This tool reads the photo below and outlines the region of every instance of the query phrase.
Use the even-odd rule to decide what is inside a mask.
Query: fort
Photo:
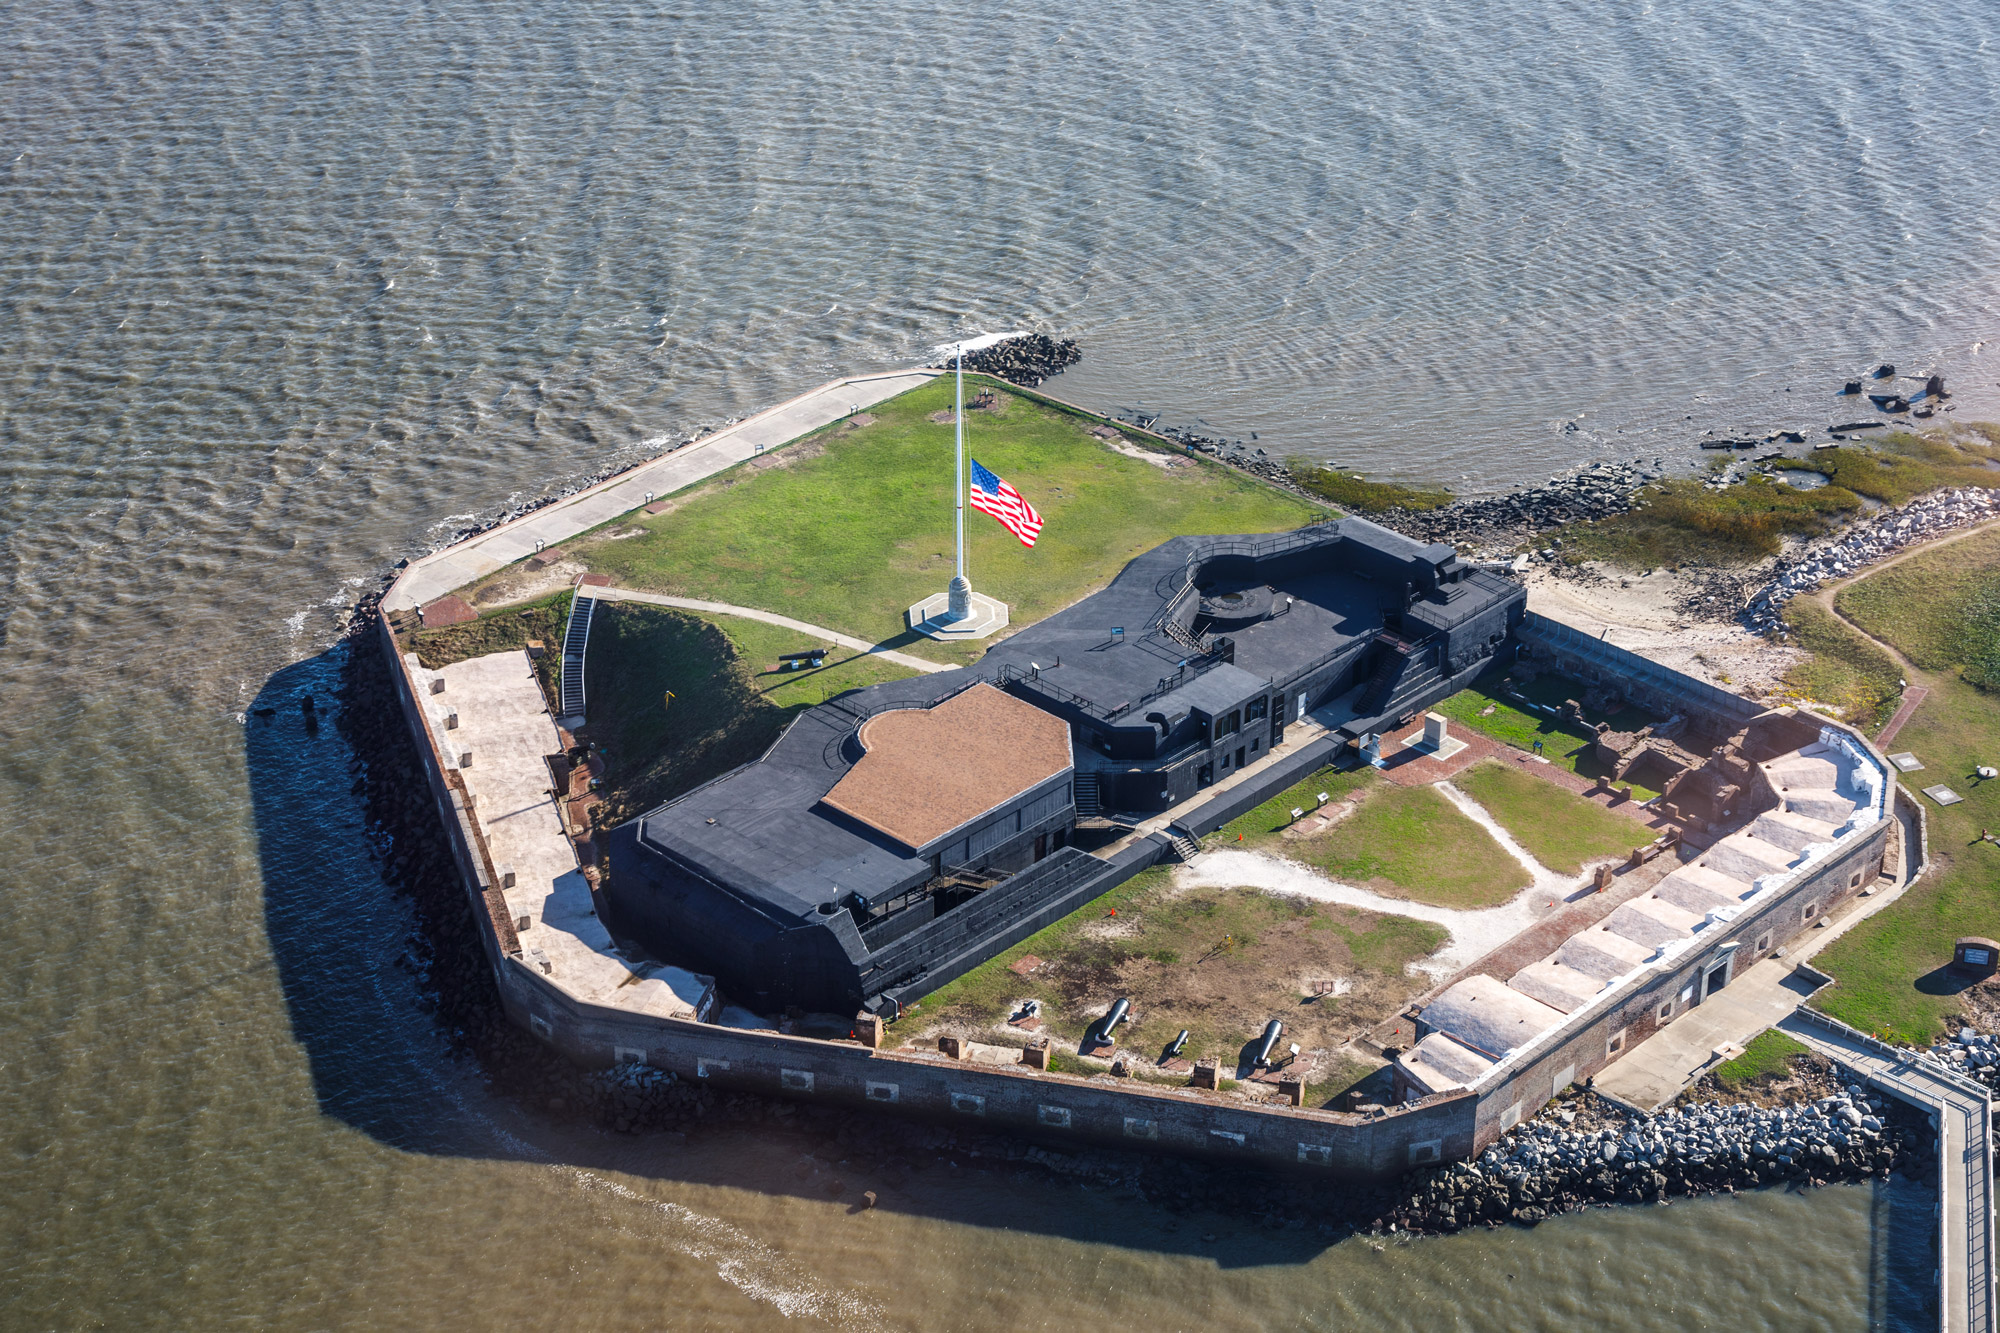
[[[421,629],[476,614],[457,592],[701,480],[924,385],[928,371],[836,383],[407,567],[385,595],[380,633],[509,1018],[580,1064],[637,1061],[694,1081],[1064,1138],[1255,1161],[1372,1180],[1476,1154],[1573,1083],[1586,1082],[1882,879],[1904,875],[1906,807],[1892,767],[1851,727],[1789,708],[1769,709],[1528,612],[1524,588],[1505,571],[1348,515],[1277,533],[1175,537],[1134,557],[1102,588],[1000,639],[979,659],[841,693],[795,715],[764,753],[605,831],[578,821],[568,796],[589,776],[583,689],[593,616],[619,592],[593,573],[574,584],[562,640],[425,667],[412,646]],[[1580,752],[1600,769],[1599,798],[1636,804],[1626,783],[1657,784],[1629,857],[1586,871],[1554,913],[1448,976],[1396,1014],[1412,1034],[1377,1044],[1380,1101],[1307,1100],[1305,1082],[1249,1030],[1231,1082],[1225,1049],[1182,1060],[1066,1056],[1045,1035],[1015,1045],[948,1033],[926,1044],[904,1039],[913,1006],[1147,870],[1200,856],[1202,837],[1321,773],[1431,764],[1448,777],[1494,747],[1467,751],[1432,711],[1511,667],[1516,681],[1561,681],[1565,714],[1614,713]],[[1550,780],[1548,800],[1578,798]]]

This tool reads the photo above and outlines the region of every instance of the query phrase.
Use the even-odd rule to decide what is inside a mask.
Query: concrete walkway
[[[1891,1047],[1822,1015],[1802,1009],[1780,1024],[1781,1030],[1878,1089],[1928,1113],[1937,1127],[1940,1171],[1939,1243],[1940,1326],[1949,1333],[1989,1333],[1994,1327],[1994,1204],[1992,1188],[1992,1113],[1985,1087],[1909,1050]]]
[[[1816,984],[1798,975],[1792,958],[1762,960],[1693,1009],[1687,1010],[1596,1076],[1594,1088],[1649,1113],[1675,1098],[1715,1062],[1718,1047],[1741,1044],[1788,1017],[1816,991]]]
[[[933,673],[954,669],[953,667],[892,650],[836,631],[765,611],[723,603],[678,597],[610,586],[593,585],[586,590],[590,597],[600,600],[636,602],[750,619],[791,629],[809,637],[860,651],[920,672]]]
[[[853,407],[867,408],[927,382],[941,372],[917,369],[834,381],[504,525],[416,561],[399,578],[382,605],[389,611],[416,608],[533,553],[542,546],[553,546],[690,485],[848,415]]]

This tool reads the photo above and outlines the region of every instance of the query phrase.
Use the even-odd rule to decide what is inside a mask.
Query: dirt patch
[[[951,409],[944,409],[930,414],[928,418],[932,423],[951,425],[955,419],[955,412]]]
[[[1705,682],[1755,698],[1779,698],[1785,674],[1804,656],[1797,650],[1777,646],[1736,624],[1691,617],[1681,609],[1697,591],[1693,575],[1660,569],[1644,574],[1619,572],[1592,564],[1599,578],[1554,577],[1545,566],[1533,566],[1526,576],[1530,609]]]
[[[814,437],[778,450],[753,457],[746,465],[752,472],[761,472],[776,468],[788,467],[823,455],[826,451],[826,443],[823,437]]]
[[[1286,1025],[1281,1051],[1295,1041],[1303,1049],[1291,1071],[1305,1077],[1313,1104],[1320,1105],[1374,1068],[1346,1047],[1353,1036],[1393,1013],[1429,983],[1408,965],[1438,948],[1446,932],[1427,923],[1298,898],[1222,888],[1174,889],[1170,875],[1149,871],[1130,893],[1118,890],[1071,923],[1061,923],[924,1000],[911,1015],[919,1038],[941,1031],[1020,1044],[1028,1038],[1006,1024],[1028,998],[1042,1002],[1041,1029],[1071,1061],[1083,1033],[1121,997],[1130,999],[1132,1021],[1118,1029],[1118,1046],[1133,1062],[1134,1076],[1185,1082],[1185,1072],[1171,1073],[1158,1065],[1164,1050],[1183,1028],[1191,1034],[1182,1057],[1217,1059],[1226,1078],[1248,1074],[1246,1049],[1273,1017]],[[1026,949],[1044,961],[1025,977],[1008,967]],[[1247,1087],[1241,1095],[1264,1097],[1274,1090]],[[1076,1066],[1093,1071],[1109,1067],[1103,1060]]]

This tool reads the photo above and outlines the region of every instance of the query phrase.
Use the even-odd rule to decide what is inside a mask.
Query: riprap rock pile
[[[1032,387],[1078,363],[1082,357],[1075,339],[1055,339],[1043,334],[1029,334],[966,353],[963,365],[964,370],[989,374],[1016,384]],[[957,361],[935,363],[940,368],[953,368]]]
[[[1425,513],[1395,509],[1374,516],[1376,520],[1404,534],[1427,541],[1463,543],[1477,549],[1507,551],[1542,532],[1580,521],[1601,519],[1628,512],[1635,507],[1635,494],[1640,487],[1665,475],[1666,459],[1635,459],[1628,463],[1604,462],[1557,476],[1546,484],[1500,496],[1465,499]]]
[[[1579,1123],[1579,1112],[1566,1108],[1519,1127],[1474,1160],[1413,1173],[1392,1222],[1406,1230],[1448,1232],[1479,1223],[1533,1222],[1596,1203],[1652,1201],[1786,1181],[1818,1183],[1886,1173],[1916,1142],[1910,1131],[1888,1120],[1885,1107],[1850,1083],[1816,1102],[1777,1108],[1710,1102],[1666,1110],[1652,1117],[1618,1113],[1592,1098],[1595,1123]]]
[[[2000,1094],[2000,1040],[1993,1035],[1979,1033],[1968,1027],[1961,1027],[1953,1037],[1938,1042],[1929,1049],[1928,1056],[1951,1071],[1970,1077]]]
[[[1930,493],[1894,510],[1886,510],[1860,522],[1836,538],[1779,560],[1770,573],[1769,582],[1748,600],[1740,620],[1757,634],[1786,628],[1781,609],[1793,596],[1813,590],[1825,581],[1845,577],[1905,547],[1955,529],[1978,523],[2000,514],[2000,493],[1982,488],[1956,488]]]

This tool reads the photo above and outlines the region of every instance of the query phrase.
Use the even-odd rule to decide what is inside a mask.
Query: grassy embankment
[[[673,497],[668,513],[631,515],[565,547],[571,556],[631,587],[757,607],[949,662],[975,661],[992,643],[945,645],[908,634],[903,614],[909,605],[944,588],[953,571],[951,384],[940,379],[873,408],[868,423],[840,422]],[[1150,450],[1157,462],[1125,455],[1089,433],[1099,422],[993,386],[997,408],[968,412],[968,453],[1018,488],[1046,521],[1037,546],[1029,550],[985,514],[967,510],[968,561],[975,588],[1010,603],[1013,625],[1031,624],[1107,582],[1129,559],[1175,535],[1288,530],[1327,515],[1327,510],[1216,463]]]
[[[1168,868],[1147,871],[921,1000],[906,1020],[924,1026],[940,1023],[984,1031],[1008,1017],[1023,999],[1042,1000],[1045,1029],[1074,1044],[1120,994],[1133,997],[1134,1022],[1119,1028],[1118,1041],[1140,1059],[1139,1076],[1183,1027],[1190,1031],[1187,1058],[1217,1057],[1227,1075],[1270,1017],[1282,1018],[1290,1040],[1308,1050],[1335,1051],[1357,1030],[1387,1017],[1428,983],[1423,977],[1406,975],[1409,964],[1441,948],[1447,932],[1429,923],[1247,890],[1174,891]],[[1319,1105],[1369,1072],[1365,1066],[1330,1056],[1308,1084],[1309,1102]],[[1347,993],[1313,999],[1304,988],[1315,979],[1346,981]],[[1025,977],[1010,971],[1011,965],[1028,954],[1045,961]]]
[[[560,675],[561,639],[570,608],[571,593],[567,590],[525,605],[488,613],[476,621],[458,625],[420,629],[399,638],[406,651],[415,651],[423,667],[434,669],[497,652],[523,650],[531,640],[540,640],[548,650],[534,663],[536,674],[552,707],[559,705],[557,690]]]
[[[1804,650],[1810,655],[1789,669],[1783,679],[1783,692],[1793,700],[1815,702],[1838,710],[1840,717],[1870,733],[1886,721],[1899,702],[1902,670],[1893,659],[1814,600],[1802,596],[1788,603],[1783,614],[1793,630],[1779,641]]]
[[[1778,553],[1783,536],[1815,536],[1862,507],[1856,494],[1834,485],[1804,491],[1757,475],[1739,484],[1716,490],[1695,479],[1671,479],[1642,488],[1634,510],[1597,521],[1570,525],[1561,531],[1564,558],[1572,563],[1595,559],[1635,569],[1676,568],[1683,563],[1742,564]]]
[[[1721,1087],[1733,1094],[1747,1086],[1790,1076],[1795,1058],[1811,1054],[1807,1047],[1786,1034],[1773,1029],[1768,1029],[1747,1043],[1742,1055],[1719,1064],[1712,1072],[1712,1076]]]
[[[590,720],[583,737],[601,746],[607,763],[604,779],[605,818],[616,823],[761,755],[796,712],[846,690],[911,675],[911,670],[853,650],[837,647],[820,669],[774,671],[779,652],[815,647],[793,631],[736,617],[705,616],[631,603],[606,602],[597,610],[585,667]]]
[[[1927,767],[1904,781],[1913,788],[1943,782],[1965,798],[1961,804],[1942,808],[1919,794],[1929,823],[1933,869],[1896,902],[1855,927],[1814,959],[1839,982],[1818,997],[1820,1007],[1856,1027],[1904,1042],[1928,1042],[1961,1010],[1955,995],[1963,984],[1944,970],[1958,935],[1993,935],[2000,920],[2000,848],[1980,841],[1982,829],[2000,829],[2000,783],[1983,783],[1973,776],[1976,765],[2000,763],[2000,693],[1970,682],[1992,643],[1988,626],[1968,610],[2000,601],[2000,538],[1980,536],[1919,556],[1843,588],[1835,604],[1871,634],[1897,647],[1929,671],[1930,694],[1897,736],[1894,748],[1911,750]]]
[[[1544,759],[1591,781],[1609,773],[1593,752],[1596,724],[1604,722],[1619,730],[1635,732],[1659,719],[1628,705],[1612,715],[1585,706],[1583,726],[1564,719],[1554,710],[1583,691],[1578,683],[1562,678],[1540,677],[1527,681],[1489,673],[1433,709],[1451,720],[1515,748],[1532,753],[1535,741],[1542,741]],[[1660,794],[1639,782],[1629,782],[1636,800],[1644,801]]]
[[[1360,513],[1380,513],[1395,509],[1417,512],[1430,512],[1450,504],[1455,497],[1446,489],[1404,485],[1399,483],[1370,481],[1358,475],[1341,472],[1313,460],[1291,459],[1286,467],[1296,485],[1346,511]]]
[[[1578,875],[1586,862],[1622,857],[1656,837],[1647,827],[1518,769],[1489,760],[1470,768],[1452,782],[1476,801],[1542,865],[1563,875]]]
[[[2000,484],[2000,474],[1987,464],[2000,461],[2000,428],[1976,425],[1936,429],[1919,434],[1899,430],[1871,443],[1858,442],[1766,464],[1779,474],[1815,472],[1827,477],[1828,485],[1802,490],[1760,473],[1726,489],[1711,489],[1698,479],[1667,480],[1641,489],[1636,510],[1592,523],[1575,524],[1562,530],[1564,558],[1572,562],[1596,558],[1633,569],[1674,568],[1685,563],[1739,565],[1776,554],[1784,536],[1811,537],[1840,524],[1863,509],[1862,497],[1894,506],[1941,486]]]
[[[2000,483],[2000,474],[1987,464],[2000,461],[2000,451],[1989,427],[1972,427],[1961,430],[1934,430],[1920,434],[1897,430],[1874,442],[1849,444],[1817,451],[1807,458],[1774,460],[1770,466],[1779,471],[1811,471],[1826,476],[1831,486],[1890,505],[1900,505],[1923,493],[1945,486],[1990,487]]]
[[[1212,835],[1211,844],[1267,851],[1315,868],[1333,878],[1392,897],[1452,908],[1481,908],[1505,902],[1530,882],[1525,868],[1506,853],[1487,832],[1430,787],[1402,787],[1382,779],[1372,768],[1345,772],[1324,771],[1264,803]],[[1329,827],[1317,832],[1286,833],[1291,807],[1312,811],[1320,792],[1328,793],[1330,810],[1352,800],[1354,808]]]

